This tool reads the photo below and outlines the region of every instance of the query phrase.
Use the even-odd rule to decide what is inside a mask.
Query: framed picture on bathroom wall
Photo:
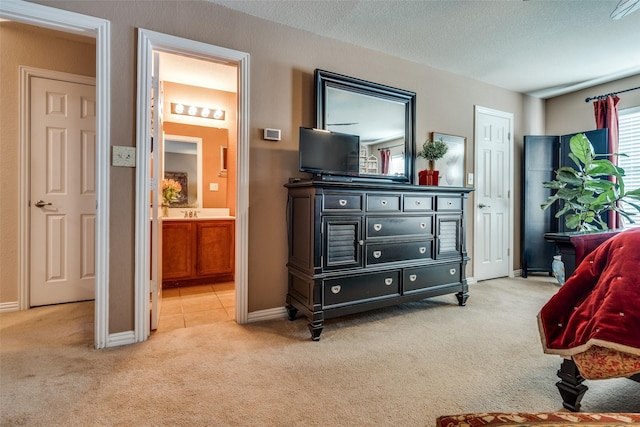
[[[173,179],[181,185],[181,190],[178,194],[176,201],[169,204],[172,206],[180,206],[188,204],[188,174],[185,172],[173,172],[165,171],[164,174],[165,179]]]
[[[439,186],[464,187],[465,165],[466,137],[452,135],[436,132],[431,132],[431,141],[443,140],[449,147],[447,152],[444,157],[435,162],[435,169],[439,171]]]

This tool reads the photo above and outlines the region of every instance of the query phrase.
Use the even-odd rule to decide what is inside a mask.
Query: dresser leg
[[[323,329],[323,324],[322,320],[317,322],[311,322],[307,325],[311,333],[312,340],[315,341],[319,341],[320,339],[320,335]]]
[[[456,297],[460,306],[465,306],[469,295],[468,292],[458,292],[456,295]]]
[[[286,306],[286,309],[288,313],[288,318],[290,321],[294,321],[299,310],[292,305],[290,304]]]
[[[588,387],[583,384],[584,380],[572,359],[564,359],[559,370],[557,372],[557,376],[561,379],[556,385],[560,393],[563,400],[563,407],[574,412],[580,411],[581,401],[588,388]]]

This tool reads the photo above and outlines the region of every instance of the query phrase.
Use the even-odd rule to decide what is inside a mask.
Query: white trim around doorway
[[[32,3],[15,0],[1,0],[0,5],[0,18],[60,31],[92,37],[96,39],[96,201],[96,257],[94,346],[98,349],[114,345],[110,339],[108,328],[109,322],[108,314],[109,300],[108,296],[109,272],[109,174],[110,118],[110,22],[102,19]],[[25,132],[24,122],[28,120],[21,110],[20,127],[20,190],[18,214],[19,218],[19,295],[18,305],[20,309],[28,309],[28,292],[29,274],[24,265],[28,265],[28,240],[23,237],[29,233],[28,209],[28,176],[24,169],[25,155],[28,155],[28,143],[28,136]]]
[[[236,198],[235,285],[236,300],[235,304],[236,322],[240,324],[248,323],[248,200],[249,178],[249,54],[200,42],[143,29],[138,29],[137,129],[136,176],[136,186],[135,243],[135,342],[145,341],[148,337],[150,329],[150,306],[149,302],[150,288],[150,229],[149,225],[150,187],[151,183],[149,178],[151,143],[150,114],[152,57],[154,50],[186,56],[207,61],[225,62],[235,64],[238,69],[238,105],[236,174],[237,190]]]

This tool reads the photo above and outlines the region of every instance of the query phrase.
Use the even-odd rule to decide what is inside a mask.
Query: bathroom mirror
[[[202,206],[202,139],[200,138],[175,135],[165,135],[164,144],[164,179],[173,179],[179,182],[183,188],[176,202],[170,203],[171,207]]]
[[[413,153],[415,129],[415,93],[318,69],[315,71],[317,128],[360,136],[360,168],[359,175],[366,178],[376,178],[393,181],[413,183],[414,163]]]

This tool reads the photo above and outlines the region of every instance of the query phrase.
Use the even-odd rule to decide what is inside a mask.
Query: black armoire
[[[543,187],[542,182],[553,180],[555,176],[555,170],[562,166],[576,166],[568,156],[570,152],[569,145],[570,138],[576,134],[570,134],[561,136],[538,136],[530,135],[524,137],[521,226],[521,254],[522,276],[526,278],[529,272],[544,272],[551,273],[551,263],[556,252],[556,245],[544,239],[544,233],[568,231],[565,226],[564,218],[555,218],[558,208],[557,204],[544,211],[540,207],[551,194],[551,190]],[[591,131],[583,132],[591,142],[597,154],[604,154],[608,152],[608,129],[599,129]]]

